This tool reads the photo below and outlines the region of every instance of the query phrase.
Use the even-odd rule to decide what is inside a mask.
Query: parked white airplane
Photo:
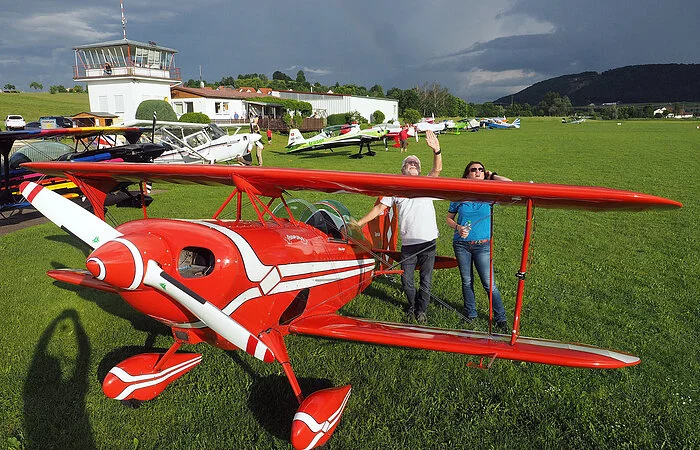
[[[205,124],[178,122],[156,122],[154,142],[168,144],[174,149],[165,152],[153,162],[161,163],[212,164],[219,162],[236,161],[243,164],[249,164],[252,159],[250,153],[254,146],[263,147],[261,135],[256,133],[239,133],[241,128],[247,128],[247,126],[235,125],[236,131],[233,135],[229,135],[221,126],[214,124]],[[147,121],[137,121],[128,122],[130,126],[143,126],[152,125]]]

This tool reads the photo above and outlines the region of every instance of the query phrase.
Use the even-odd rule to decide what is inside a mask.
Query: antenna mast
[[[127,22],[125,18],[124,11],[123,1],[121,0],[120,1],[121,13],[121,17],[123,32],[123,39],[126,40],[127,40],[126,33],[126,24]]]

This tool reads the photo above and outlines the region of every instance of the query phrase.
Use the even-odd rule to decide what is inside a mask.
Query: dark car
[[[42,116],[39,121],[40,127],[43,129],[66,128],[73,128],[74,126],[72,120],[62,116]]]

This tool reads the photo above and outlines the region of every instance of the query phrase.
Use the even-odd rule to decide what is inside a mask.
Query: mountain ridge
[[[501,97],[493,102],[497,104],[509,104],[513,102],[523,104],[537,105],[547,92],[556,92],[563,96],[568,96],[573,106],[585,106],[592,103],[596,104],[617,102],[622,103],[693,102],[700,101],[700,64],[648,64],[626,66],[601,72],[589,71],[556,77],[541,81],[514,94]]]

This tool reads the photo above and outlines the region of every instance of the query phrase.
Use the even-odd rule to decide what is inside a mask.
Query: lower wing
[[[580,368],[619,368],[638,364],[640,359],[632,355],[587,345],[524,337],[519,337],[514,345],[510,345],[510,336],[463,330],[453,330],[374,321],[330,314],[302,318],[289,326],[290,333],[385,345],[472,355]]]

